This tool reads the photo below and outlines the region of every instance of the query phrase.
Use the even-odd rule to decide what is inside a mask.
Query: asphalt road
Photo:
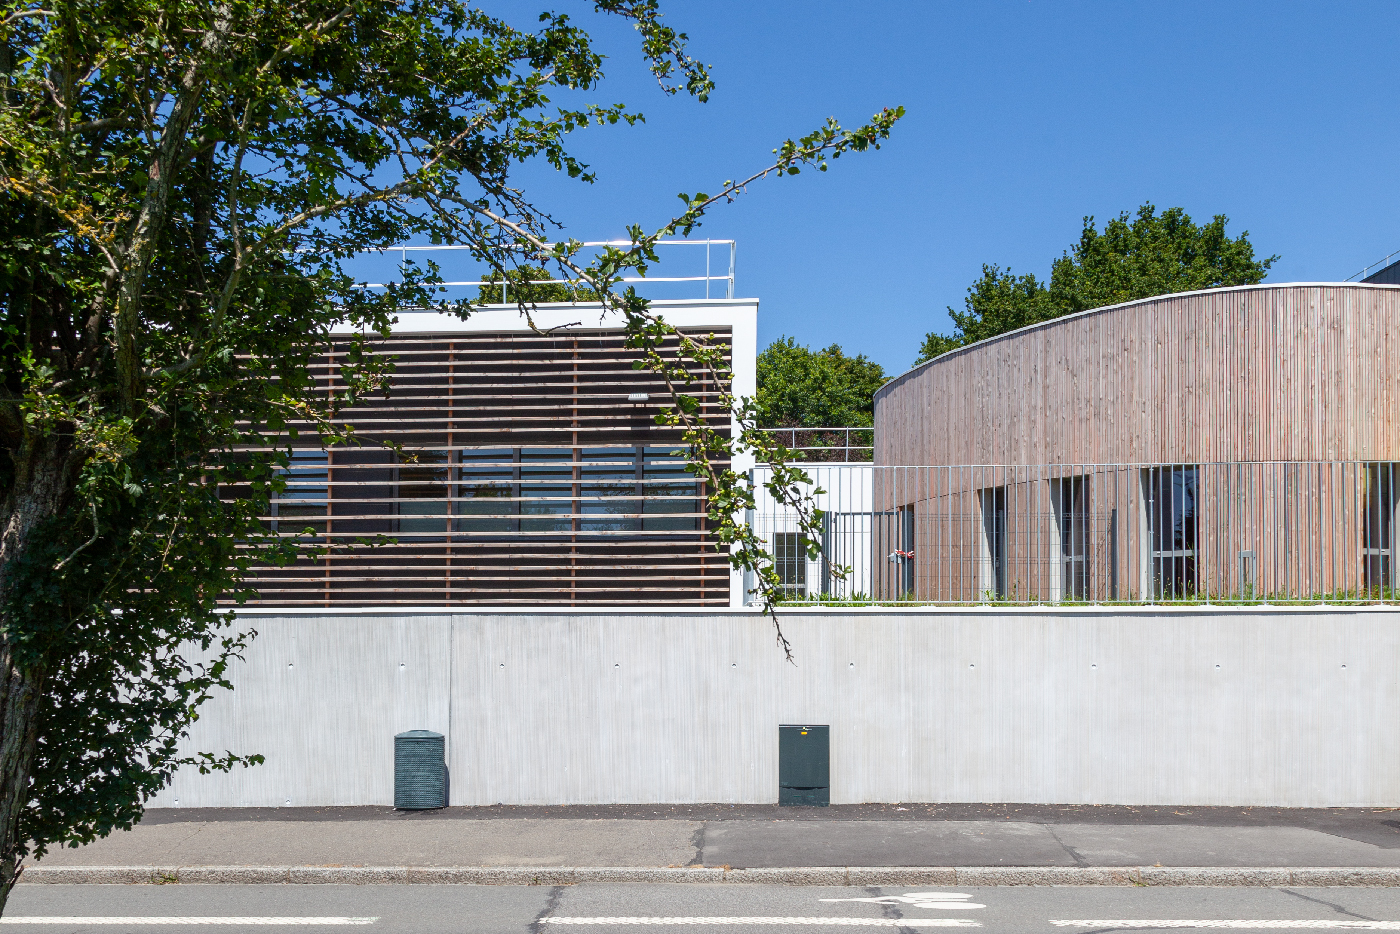
[[[690,930],[713,932],[886,930],[925,931],[946,928],[1036,934],[1175,929],[1240,930],[1400,930],[1400,890],[1381,888],[1172,888],[1164,887],[828,888],[796,886],[648,885],[511,886],[333,885],[221,886],[212,885],[104,886],[23,885],[16,889],[2,921],[5,927],[48,934],[148,932],[155,934],[272,934],[279,930],[381,934],[502,934],[577,931],[600,932]]]

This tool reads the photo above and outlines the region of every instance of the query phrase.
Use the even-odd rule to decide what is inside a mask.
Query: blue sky
[[[660,94],[642,66],[632,31],[597,19],[584,4],[572,15],[590,28],[611,57],[608,82],[587,97],[600,103],[627,102],[648,116],[642,127],[591,129],[574,137],[575,148],[600,174],[590,187],[534,166],[520,179],[580,240],[621,236],[628,222],[655,228],[675,211],[677,192],[710,191],[761,166],[781,139],[814,129],[828,114],[856,126],[882,106],[903,105],[908,113],[883,151],[841,159],[829,172],[761,182],[737,202],[719,209],[697,235],[738,240],[738,294],[760,298],[760,347],[783,333],[815,347],[834,343],[877,360],[892,374],[908,368],[926,331],[948,329],[947,305],[958,305],[984,262],[1047,276],[1051,262],[1077,237],[1084,214],[1103,219],[1143,203],[1182,207],[1198,221],[1223,212],[1233,235],[1247,229],[1260,255],[1281,254],[1269,281],[1341,280],[1400,246],[1400,73],[1400,4],[961,2],[673,2],[665,4],[671,24],[689,34],[692,53],[711,65],[718,87],[708,104]]]

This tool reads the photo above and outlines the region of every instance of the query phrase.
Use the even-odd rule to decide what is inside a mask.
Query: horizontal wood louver
[[[726,555],[715,548],[705,515],[707,491],[685,468],[679,429],[657,426],[652,418],[669,399],[660,377],[631,367],[635,356],[617,331],[571,331],[557,334],[465,333],[395,337],[374,347],[396,360],[388,395],[378,393],[344,414],[362,443],[354,446],[296,448],[286,492],[275,501],[265,522],[279,535],[300,535],[327,548],[324,555],[284,567],[258,566],[249,580],[263,605],[648,604],[728,605],[729,569]],[[700,401],[702,418],[728,431],[729,419],[712,381],[699,381],[686,389]],[[333,392],[339,387],[338,358],[347,349],[336,345],[319,363],[318,391]],[[728,328],[704,330],[728,346]],[[628,401],[643,392],[647,402]]]

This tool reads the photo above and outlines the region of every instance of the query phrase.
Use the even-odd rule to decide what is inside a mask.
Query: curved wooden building
[[[901,469],[881,471],[880,506],[892,516],[905,567],[898,595],[915,599],[1155,599],[1161,597],[1306,597],[1394,590],[1392,546],[1400,436],[1400,287],[1352,284],[1295,284],[1226,288],[1165,296],[1087,311],[979,342],[921,365],[886,384],[875,396],[875,463]]]
[[[1400,459],[1400,287],[1326,284],[1236,287],[1178,294],[1096,309],[1022,329],[945,354],[890,381],[876,393],[876,464],[1015,464]]]

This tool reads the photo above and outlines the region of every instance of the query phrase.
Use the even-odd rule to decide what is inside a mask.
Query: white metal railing
[[[813,462],[868,462],[873,459],[874,443],[874,427],[851,426],[847,427],[797,427],[761,429],[763,433],[771,435],[787,449],[798,454],[799,460]]]
[[[711,282],[725,282],[725,298],[732,299],[735,293],[736,240],[728,239],[706,239],[702,240],[659,240],[654,246],[661,247],[693,246],[705,248],[705,274],[693,276],[633,276],[620,278],[623,283],[661,283],[704,282],[706,299],[711,298]],[[409,254],[435,252],[448,253],[472,250],[470,246],[424,245],[395,245],[365,252],[357,255],[386,255],[399,254],[401,266],[407,263]],[[508,281],[482,279],[445,281],[437,284],[446,287],[473,287],[500,286],[502,293],[502,304],[508,303]],[[723,274],[714,274],[712,248],[716,246],[728,246],[727,268]],[[634,246],[631,240],[591,241],[580,244],[585,248],[612,246],[626,248]],[[569,284],[579,285],[578,280],[560,279],[527,280],[530,285]],[[365,288],[385,288],[391,283],[385,282],[366,283]]]
[[[775,502],[763,487],[770,467],[754,468],[757,502],[749,522],[769,544],[789,598],[862,603],[1035,603],[1396,602],[1396,531],[1400,526],[1400,464],[1384,462],[1239,462],[1235,463],[910,466],[816,464],[806,467],[821,515],[821,557],[809,558],[793,512]]]
[[[1349,277],[1343,281],[1358,281],[1363,279],[1374,270],[1378,270],[1390,266],[1395,259],[1400,256],[1400,249],[1388,255],[1381,260],[1365,267],[1359,272]]]

